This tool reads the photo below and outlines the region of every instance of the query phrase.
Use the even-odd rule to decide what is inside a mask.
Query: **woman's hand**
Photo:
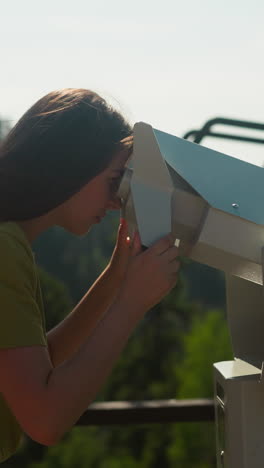
[[[132,239],[129,237],[127,221],[125,219],[121,219],[120,225],[118,231],[116,244],[110,261],[107,268],[112,281],[115,280],[118,282],[118,287],[120,287],[120,283],[125,277],[130,260],[133,255],[138,254],[142,251],[141,244],[139,236],[137,236]]]
[[[134,243],[131,247],[131,254],[127,269],[126,274],[118,299],[125,303],[132,304],[136,309],[140,310],[144,313],[162,300],[176,284],[178,279],[178,272],[180,267],[179,254],[179,250],[174,244],[174,237],[170,234],[156,242],[144,252],[138,252],[137,247],[139,240],[139,236],[137,232],[134,241]]]
[[[176,285],[178,277],[178,271],[180,267],[179,257],[179,249],[174,246],[174,237],[170,234],[162,238],[143,252],[140,239],[138,232],[136,232],[132,240],[128,238],[128,232],[126,220],[120,226],[118,233],[117,241],[109,266],[111,273],[118,282],[118,299],[125,303],[133,303],[135,307],[145,311],[148,310],[156,304]]]

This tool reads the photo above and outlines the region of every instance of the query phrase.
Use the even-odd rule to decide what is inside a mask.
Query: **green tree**
[[[180,382],[177,393],[177,398],[211,398],[213,395],[213,363],[220,361],[232,359],[232,353],[229,334],[222,310],[209,310],[203,320],[198,316],[194,317],[191,326],[190,332],[183,335],[182,340],[184,357],[182,361],[175,369],[178,381]],[[175,425],[171,434],[172,438],[168,453],[171,466],[178,466],[182,468],[211,468],[215,467],[215,432],[214,423],[185,423]]]
[[[59,280],[51,274],[46,272],[43,268],[38,267],[38,273],[40,280],[42,293],[45,312],[46,324],[46,328],[48,332],[51,329],[64,319],[65,316],[72,310],[73,306],[73,302],[69,292],[65,285]]]
[[[74,302],[77,303],[86,292],[106,266],[111,256],[115,243],[119,221],[118,213],[110,212],[106,218],[98,225],[95,225],[86,235],[79,237],[73,235],[67,232],[62,228],[57,226],[41,234],[33,243],[33,247],[37,263],[49,273],[58,278],[67,288]]]

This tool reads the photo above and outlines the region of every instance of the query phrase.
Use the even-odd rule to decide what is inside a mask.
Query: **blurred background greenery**
[[[212,363],[232,358],[229,335],[225,317],[225,294],[224,277],[221,272],[197,263],[191,262],[182,268],[178,284],[162,302],[149,311],[130,339],[106,384],[97,396],[97,401],[142,400],[180,398],[204,398],[213,396],[213,384]],[[3,467],[22,468],[82,468],[86,467],[107,468],[215,468],[215,440],[214,423],[188,423],[93,427],[74,427],[57,446],[46,447],[36,443],[25,436],[22,446],[12,458],[3,463]],[[120,217],[113,211],[86,235],[78,239],[57,226],[42,234],[32,245],[38,265],[44,300],[48,330],[58,323],[76,304],[108,263],[114,247]],[[7,130],[1,124],[0,136]]]

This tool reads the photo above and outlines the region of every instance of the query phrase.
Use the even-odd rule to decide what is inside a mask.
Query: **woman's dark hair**
[[[34,104],[21,118],[11,130],[0,146],[0,221],[14,221],[25,220],[40,216],[55,208],[80,190],[83,186],[107,167],[116,153],[127,147],[131,152],[132,142],[132,129],[120,114],[107,104],[105,100],[91,90],[68,88],[49,93]]]

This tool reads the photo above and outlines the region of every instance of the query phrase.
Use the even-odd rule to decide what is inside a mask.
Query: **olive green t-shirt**
[[[0,223],[0,348],[10,348],[26,346],[39,345],[47,346],[47,342],[45,330],[45,319],[39,279],[32,250],[29,242],[26,237],[24,232],[19,225],[13,222]],[[0,463],[8,458],[15,452],[19,445],[23,435],[22,430],[8,406],[1,393],[1,386],[0,388]],[[0,370],[0,380],[1,378],[1,368]]]

